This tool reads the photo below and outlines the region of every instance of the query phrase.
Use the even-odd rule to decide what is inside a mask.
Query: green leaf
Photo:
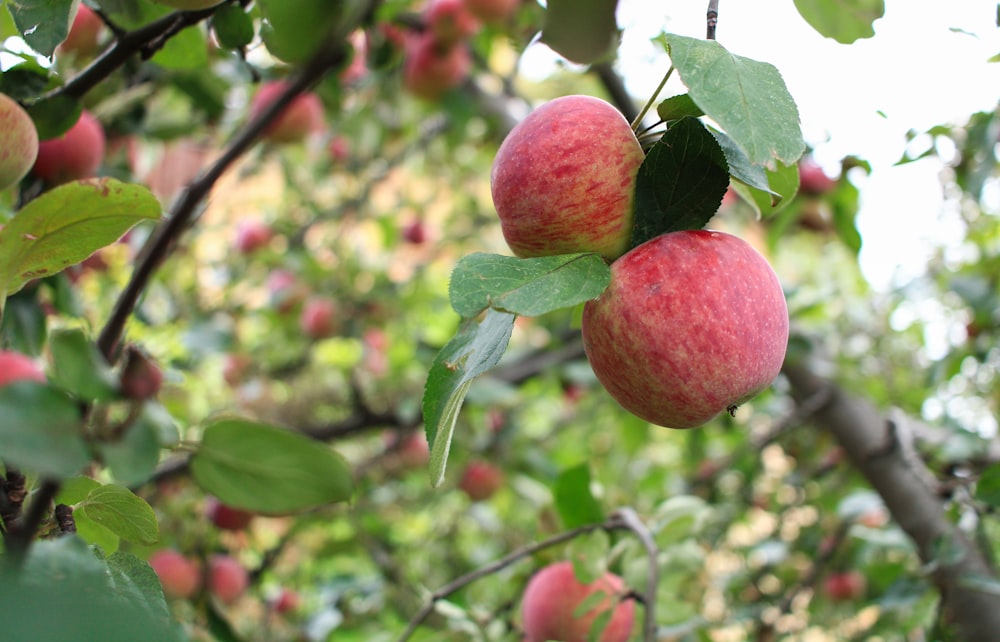
[[[77,402],[62,393],[47,385],[29,381],[19,381],[0,387],[0,441],[3,459],[24,469],[52,478],[64,478],[76,475],[92,459],[80,432],[82,419]]]
[[[565,528],[570,529],[584,525],[599,522],[604,519],[604,512],[599,503],[594,497],[590,489],[591,479],[589,464],[583,463],[576,466],[563,470],[556,479],[553,490],[555,505]]]
[[[209,64],[208,51],[208,46],[203,29],[198,24],[182,30],[165,41],[162,48],[151,58],[153,62],[167,69],[174,70],[187,70],[203,68]]]
[[[770,189],[767,172],[764,167],[752,164],[742,149],[727,135],[723,132],[709,129],[723,151],[731,177],[747,185],[770,195],[772,205],[777,205],[782,199],[782,195]]]
[[[135,555],[127,552],[119,551],[112,554],[106,558],[112,581],[113,591],[131,603],[144,606],[152,616],[166,620],[170,619],[170,612],[166,602],[161,583],[156,573],[146,562]]]
[[[89,401],[115,399],[118,395],[118,384],[106,360],[101,354],[94,343],[87,338],[82,329],[74,328],[67,328],[53,331],[48,339],[52,358],[52,379],[54,383],[77,397]]]
[[[249,13],[240,4],[225,4],[216,10],[211,19],[211,26],[220,45],[225,48],[234,49],[240,49],[250,44],[253,39],[255,32],[253,21]]]
[[[191,459],[191,472],[196,482],[206,491],[215,495],[224,503],[234,507],[266,514],[286,514],[347,500],[352,496],[352,482],[350,470],[344,459],[325,444],[293,431],[240,419],[222,419],[205,427],[201,445]]]
[[[54,500],[54,504],[60,504],[73,505],[83,501],[91,491],[101,486],[101,483],[89,477],[83,476],[78,476],[66,480],[61,484],[59,492]]]
[[[78,181],[62,185],[44,193],[29,203],[14,216],[0,232],[0,300],[17,291],[31,279],[56,273],[87,258],[95,251],[114,242],[139,221],[159,219],[162,208],[155,196],[144,186],[125,184],[113,179],[102,178]]]
[[[74,511],[74,519],[78,536],[91,545],[99,548],[107,554],[113,554],[119,549],[121,542],[121,538],[105,526],[99,524],[90,518],[85,511]]]
[[[98,445],[102,461],[109,467],[116,481],[126,486],[133,487],[147,481],[151,476],[159,462],[161,445],[159,432],[156,422],[150,419],[148,413],[144,412],[127,427],[121,438],[115,441],[103,442]]]
[[[795,0],[794,4],[802,17],[820,34],[844,44],[849,44],[863,38],[869,38],[875,35],[873,22],[884,15],[884,0]]]
[[[431,448],[430,463],[430,476],[432,485],[436,487],[443,481],[450,445],[458,415],[467,392],[474,379],[496,365],[505,351],[513,329],[515,315],[489,309],[481,322],[466,319],[457,333],[436,356],[428,374],[422,404],[423,414],[428,442]]]
[[[615,14],[618,0],[548,0],[541,37],[541,41],[558,53],[571,61],[583,64],[590,64],[610,57],[617,48],[619,35]]]
[[[567,554],[572,564],[575,577],[583,584],[591,584],[600,578],[607,570],[607,560],[611,546],[611,538],[606,531],[598,529],[574,538],[567,546]]]
[[[67,37],[74,0],[17,0],[6,3],[19,32],[26,43],[33,49],[44,56],[51,57],[57,46]]]
[[[77,505],[74,515],[82,512],[94,522],[108,529],[123,540],[143,544],[155,544],[159,539],[159,529],[154,511],[147,502],[125,487],[113,484],[108,484],[92,490],[84,501]]]
[[[666,232],[702,228],[718,209],[729,183],[729,174],[724,155],[717,141],[699,120],[686,116],[670,127],[658,143],[650,149],[639,170],[636,189],[635,219],[631,242],[633,247]]]
[[[610,283],[610,269],[600,256],[590,253],[531,258],[521,258],[492,254],[476,253],[464,257],[458,262],[452,275],[449,290],[452,307],[464,318],[473,318],[487,308],[528,316],[536,316],[559,309],[573,306],[597,297]]]
[[[63,94],[28,104],[26,110],[32,118],[38,132],[39,139],[43,141],[61,136],[76,124],[82,112],[82,104],[78,99]]]
[[[975,496],[976,500],[994,507],[1000,507],[1000,464],[994,464],[983,471],[976,485]]]
[[[780,212],[793,202],[793,198],[798,191],[799,181],[798,166],[794,164],[786,166],[779,163],[775,169],[766,169],[768,189],[765,191],[742,182],[733,182],[732,187],[757,213],[759,217],[766,218],[774,215]]]
[[[680,119],[687,116],[697,118],[703,116],[704,112],[694,103],[689,94],[681,94],[665,99],[657,105],[657,113],[660,119],[667,122]]]
[[[777,69],[772,65],[732,54],[716,41],[694,39],[666,33],[664,37],[672,61],[694,102],[742,147],[752,164],[773,166],[775,160],[788,164],[797,160],[806,149],[800,128],[798,110]]]

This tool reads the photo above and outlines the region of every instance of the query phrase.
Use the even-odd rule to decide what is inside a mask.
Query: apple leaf
[[[697,118],[705,114],[694,102],[688,94],[682,94],[667,98],[657,105],[657,114],[663,121],[667,122],[679,119],[688,116]]]
[[[780,212],[793,202],[793,198],[797,192],[799,184],[798,166],[794,164],[787,166],[779,163],[775,169],[765,169],[767,179],[768,189],[765,191],[743,182],[733,182],[733,189],[757,212],[759,217],[767,218]],[[778,194],[779,198],[775,199],[774,194]]]
[[[53,478],[66,478],[77,474],[92,459],[81,434],[82,419],[78,403],[66,395],[47,385],[30,381],[16,381],[0,388],[0,432],[3,460],[29,471]]]
[[[332,503],[346,501],[351,497],[353,484],[350,470],[345,460],[328,446],[300,433],[242,419],[223,419],[206,426],[201,443],[190,462],[192,476],[201,488],[233,507],[265,514],[288,514]]]
[[[988,505],[994,507],[1000,507],[1000,464],[994,464],[983,471],[976,485],[975,495],[975,499]]]
[[[771,194],[772,205],[777,205],[782,199],[782,195],[770,189],[767,172],[762,166],[752,164],[742,149],[728,136],[724,133],[716,130],[710,130],[724,153],[731,177],[756,189]]]
[[[794,0],[794,4],[802,17],[820,34],[843,44],[849,44],[863,38],[869,38],[875,35],[873,23],[884,15],[884,0]]]
[[[66,328],[53,331],[49,338],[49,347],[52,357],[52,379],[55,384],[74,395],[87,401],[115,399],[118,395],[117,382],[106,360],[101,354],[94,343],[87,338],[82,329],[76,328]]]
[[[158,429],[151,413],[144,411],[128,426],[124,434],[119,439],[99,443],[97,447],[100,453],[100,459],[109,468],[116,482],[129,486],[135,486],[149,480],[159,461],[161,446]]]
[[[156,543],[159,539],[159,529],[155,513],[148,503],[123,486],[108,484],[92,490],[83,502],[77,505],[73,515],[84,514],[95,523],[105,528],[124,540],[147,545]]]
[[[432,486],[438,486],[443,480],[455,424],[464,399],[473,380],[496,365],[504,353],[512,333],[515,314],[489,309],[481,322],[471,319],[465,320],[457,333],[438,353],[429,371],[422,402],[423,414],[428,443],[431,449],[430,460],[430,475]]]
[[[114,242],[133,226],[142,220],[157,220],[161,214],[161,206],[155,196],[144,186],[123,183],[113,179],[102,178],[77,181],[56,187],[30,202],[15,215],[0,232],[0,299],[16,292],[33,278],[49,276],[84,260],[97,250]]]
[[[617,0],[548,0],[541,37],[541,41],[569,60],[580,64],[590,64],[610,57],[617,48],[619,37],[619,32],[616,21]]]
[[[590,488],[591,480],[589,464],[583,463],[562,471],[556,480],[553,490],[556,507],[565,528],[571,529],[588,524],[599,522],[604,519],[604,512],[598,502],[594,497]]]
[[[806,148],[800,129],[798,109],[777,69],[772,65],[732,54],[716,41],[695,39],[666,33],[663,37],[672,62],[694,102],[742,147],[752,164],[772,166],[776,160],[788,164],[797,160]]]
[[[666,232],[702,228],[718,209],[729,183],[729,172],[723,152],[715,138],[698,119],[686,117],[675,122],[649,151],[639,170],[636,188],[635,215],[632,237],[633,247]]]
[[[573,306],[598,296],[610,282],[610,269],[600,256],[592,253],[584,253],[532,258],[520,258],[493,254],[475,253],[461,258],[453,271],[449,291],[452,307],[464,318],[473,318],[487,308],[527,316],[536,316],[559,309]]]
[[[67,36],[71,18],[71,13],[75,0],[19,0],[6,3],[22,39],[33,49],[46,57],[51,57],[57,47]]]

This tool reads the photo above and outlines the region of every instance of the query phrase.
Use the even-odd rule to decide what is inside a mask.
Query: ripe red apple
[[[453,46],[475,34],[480,26],[477,20],[468,9],[463,0],[430,0],[423,12],[423,19],[427,30],[438,44],[447,47]]]
[[[416,468],[427,464],[430,455],[429,446],[425,433],[420,429],[406,434],[401,434],[396,431],[388,430],[383,435],[383,440],[387,447],[394,449],[401,464],[408,468]]]
[[[0,191],[18,183],[31,169],[37,158],[39,147],[37,131],[30,116],[16,101],[4,94],[0,94]]]
[[[414,96],[429,101],[437,101],[449,90],[460,84],[469,74],[471,67],[471,57],[467,48],[462,44],[444,46],[436,40],[431,32],[407,34],[404,50],[404,87]]]
[[[0,351],[0,387],[18,381],[24,380],[45,383],[46,377],[35,361],[26,355],[11,351]]]
[[[38,155],[32,170],[35,175],[51,184],[59,184],[74,180],[95,176],[103,161],[106,141],[104,130],[95,117],[88,111],[84,110],[75,124],[60,137],[39,142]]]
[[[120,376],[120,386],[122,394],[127,398],[135,400],[146,400],[155,397],[160,391],[163,381],[163,373],[151,358],[138,349],[130,348],[126,351],[125,360]]]
[[[587,642],[593,621],[602,613],[613,608],[613,614],[598,640],[602,642],[626,642],[631,634],[634,622],[634,603],[630,600],[621,600],[620,596],[624,593],[624,582],[620,577],[609,572],[589,585],[582,584],[576,579],[571,562],[563,561],[544,567],[531,578],[523,595],[521,608],[525,642],[544,642],[550,640],[566,642]],[[578,608],[588,597],[597,592],[604,592],[608,596],[584,614],[577,613]]]
[[[323,106],[318,94],[306,92],[296,97],[280,115],[270,123],[263,133],[264,139],[279,143],[297,142],[323,129],[325,122]],[[279,80],[263,82],[251,100],[249,109],[251,117],[255,118],[267,108],[287,87],[287,82]]]
[[[98,52],[100,45],[100,36],[105,24],[100,16],[89,7],[81,3],[78,8],[65,39],[58,47],[58,52],[84,57],[91,56]]]
[[[770,385],[780,370],[786,350],[789,328],[787,307],[779,281],[767,261],[746,242],[723,232],[701,230],[667,233],[634,248],[611,265],[611,283],[605,292],[585,305],[582,323],[583,344],[594,372],[606,389],[626,410],[651,423],[672,428],[688,428],[702,425],[724,410],[732,410]]]
[[[459,481],[459,488],[466,493],[472,501],[481,501],[489,499],[502,486],[504,478],[503,471],[488,461],[474,461],[469,463],[463,471]]]
[[[419,219],[415,219],[405,225],[402,231],[403,239],[407,242],[416,245],[423,244],[426,240],[426,230],[422,220]]]
[[[862,573],[856,570],[830,573],[824,580],[823,589],[828,598],[834,601],[847,601],[856,600],[864,596],[867,586],[866,578]]]
[[[244,510],[232,507],[222,503],[217,498],[210,496],[206,498],[204,511],[206,516],[218,529],[238,531],[246,529],[253,520],[254,513]]]
[[[476,17],[484,22],[490,23],[501,22],[505,20],[515,12],[521,1],[522,0],[465,0],[465,4],[468,10]]]
[[[799,161],[799,190],[801,194],[809,196],[820,196],[829,192],[836,186],[836,181],[830,178],[816,162],[810,158],[806,157]]]
[[[632,230],[634,195],[638,170],[644,159],[642,148],[628,122],[617,109],[605,101],[591,96],[573,95],[555,99],[537,108],[513,129],[498,149],[491,172],[492,195],[506,241],[515,255],[530,257],[592,251],[612,261],[628,250]]]
[[[147,561],[159,577],[164,593],[169,597],[183,599],[189,598],[195,594],[201,585],[201,573],[197,564],[175,549],[160,549],[152,554]]]
[[[249,585],[249,575],[245,568],[233,557],[223,554],[215,554],[209,558],[208,577],[208,587],[212,594],[225,604],[230,605],[236,602],[243,594]]]
[[[277,614],[285,614],[296,611],[299,607],[301,601],[298,593],[288,588],[283,588],[280,592],[274,599],[272,603],[272,607]]]
[[[332,300],[323,298],[313,297],[305,301],[300,317],[300,327],[307,336],[315,339],[322,338],[332,335],[337,328],[336,317],[336,305]]]
[[[238,222],[235,230],[234,247],[241,254],[248,255],[268,245],[272,238],[273,232],[268,224],[262,221],[254,219],[245,219]]]

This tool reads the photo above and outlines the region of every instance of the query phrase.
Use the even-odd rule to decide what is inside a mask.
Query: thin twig
[[[654,92],[650,97],[638,114],[632,121],[631,124],[633,131],[637,131],[641,125],[641,121],[652,107],[666,83],[672,74],[675,68],[672,64],[667,71]]]
[[[60,482],[52,479],[44,479],[35,494],[22,520],[9,529],[5,539],[6,563],[12,569],[16,570],[21,567],[27,554],[28,548],[36,532],[45,518],[50,512],[50,506],[54,498],[58,493],[61,486]]]
[[[632,508],[626,507],[617,510],[615,515],[619,517],[624,525],[637,537],[645,549],[649,560],[647,582],[643,597],[644,605],[644,615],[643,638],[644,642],[656,642],[656,630],[655,607],[659,581],[658,549],[651,533]]]
[[[707,29],[706,38],[709,40],[716,40],[716,31],[718,19],[718,10],[719,0],[710,0],[707,12]]]

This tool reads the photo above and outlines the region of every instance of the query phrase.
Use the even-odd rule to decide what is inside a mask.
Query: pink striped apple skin
[[[491,172],[491,191],[505,239],[515,255],[523,257],[546,256],[578,252],[596,252],[611,262],[628,250],[631,235],[635,187],[638,170],[644,159],[642,148],[629,124],[617,109],[605,101],[592,96],[572,95],[555,99],[537,108],[513,129],[498,149]]]
[[[582,584],[575,576],[571,561],[562,561],[548,565],[537,572],[529,581],[522,598],[522,623],[525,635],[524,642],[545,642],[549,640],[557,640],[563,642],[587,642],[595,619],[609,609],[613,609],[611,616],[598,638],[599,642],[626,642],[630,637],[634,623],[634,601],[620,599],[625,589],[623,579],[609,571],[591,584]],[[577,610],[594,592],[607,595],[603,600],[588,603],[594,606],[588,611],[581,613]]]
[[[769,386],[779,373],[787,347],[789,324],[786,302],[778,278],[766,260],[744,240],[722,232],[701,230],[667,233],[638,246],[613,263],[611,283],[601,296],[585,305],[581,327],[586,353],[597,378],[622,407],[650,423],[673,428],[690,428],[704,424],[723,411],[737,407]]]

